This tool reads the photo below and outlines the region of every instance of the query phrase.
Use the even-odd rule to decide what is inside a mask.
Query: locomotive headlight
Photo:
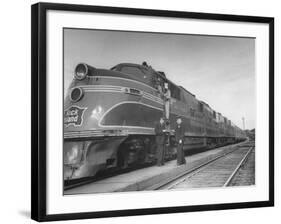
[[[88,72],[88,66],[86,64],[82,63],[81,63],[77,65],[75,69],[75,78],[79,80],[82,80],[87,76]]]
[[[83,96],[84,94],[83,90],[79,87],[77,87],[73,88],[70,92],[70,96],[69,94],[71,101],[76,102],[80,100]]]

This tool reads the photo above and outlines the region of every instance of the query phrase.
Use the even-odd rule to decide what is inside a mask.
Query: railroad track
[[[145,190],[164,190],[185,188],[208,187],[224,187],[231,186],[233,180],[239,171],[245,164],[249,156],[254,148],[254,144],[249,142],[245,144],[237,147],[233,149],[204,162],[201,164],[179,175],[152,186]]]

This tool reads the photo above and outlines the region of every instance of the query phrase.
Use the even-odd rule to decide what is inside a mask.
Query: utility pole
[[[243,130],[245,130],[245,119],[246,118],[242,117],[243,126]]]

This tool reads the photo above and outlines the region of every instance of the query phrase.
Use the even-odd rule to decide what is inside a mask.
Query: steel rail
[[[216,157],[205,162],[189,170],[185,171],[182,173],[165,181],[154,185],[144,190],[158,190],[162,188],[167,189],[170,189],[183,182],[189,178],[195,175],[208,166],[214,163],[218,160],[236,151],[241,147],[245,146],[243,145],[239,146],[236,146],[235,149],[217,156]],[[165,188],[165,186],[169,186],[167,187]]]
[[[227,180],[224,184],[223,187],[225,187],[229,186],[234,177],[237,173],[238,171],[244,163],[248,157],[250,153],[254,147],[252,146],[245,155],[235,169]]]
[[[175,186],[182,182],[190,177],[194,175],[203,169],[207,167],[207,165],[209,165],[213,163],[219,159],[226,156],[226,155],[230,154],[239,149],[239,146],[237,146],[236,148],[228,152],[224,153],[223,153],[219,155],[214,158],[207,161],[197,166],[178,175],[158,184],[151,186],[144,190],[157,190],[166,186],[179,179],[176,183],[172,185],[173,187]],[[167,189],[171,189],[172,187],[167,187],[169,188],[164,188]],[[187,177],[185,176],[190,175]],[[185,178],[182,178],[183,177]]]

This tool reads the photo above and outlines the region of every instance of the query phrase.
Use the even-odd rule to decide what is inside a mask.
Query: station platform
[[[134,191],[153,190],[153,186],[157,185],[159,183],[168,179],[179,175],[200,165],[205,161],[210,160],[223,153],[226,151],[231,150],[235,147],[237,147],[242,144],[246,144],[244,142],[236,144],[222,147],[191,155],[185,157],[186,160],[186,164],[178,166],[176,160],[172,160],[167,162],[162,166],[156,166],[156,165],[126,173],[122,174],[102,180],[90,183],[86,185],[76,187],[65,191],[64,195],[83,194],[102,193],[119,192]]]

